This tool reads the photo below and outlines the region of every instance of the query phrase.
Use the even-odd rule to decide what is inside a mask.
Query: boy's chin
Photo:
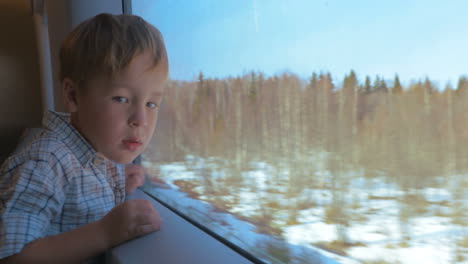
[[[117,163],[122,164],[128,164],[133,162],[137,157],[140,153],[133,155],[123,155],[116,157],[111,157],[110,159]]]

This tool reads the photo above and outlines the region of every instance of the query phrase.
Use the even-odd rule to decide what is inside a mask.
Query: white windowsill
[[[247,259],[204,232],[191,224],[150,197],[140,190],[136,190],[128,199],[145,199],[151,201],[162,218],[163,223],[161,230],[122,244],[106,253],[106,263],[111,264],[129,264],[133,263],[146,264],[144,263],[177,264],[187,263],[196,264],[208,264],[213,263],[234,264],[253,263]]]

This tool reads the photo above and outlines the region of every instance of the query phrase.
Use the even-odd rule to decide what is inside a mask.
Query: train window
[[[308,263],[315,258],[335,260],[344,263],[443,263],[468,262],[468,114],[468,41],[466,13],[468,4],[463,1],[414,1],[264,0],[236,1],[132,0],[132,13],[141,16],[158,27],[164,35],[170,60],[170,75],[155,137],[141,159],[149,172],[145,191],[172,206],[215,233],[261,259],[274,263]]]

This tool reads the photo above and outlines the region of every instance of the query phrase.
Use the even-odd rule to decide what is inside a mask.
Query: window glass
[[[164,35],[170,60],[170,74],[158,125],[152,142],[142,157],[149,174],[146,190],[180,210],[185,214],[263,260],[272,263],[335,263],[468,263],[468,79],[468,26],[466,1],[404,0],[385,1],[305,0],[206,0],[194,1],[176,0],[140,1],[133,0],[133,11],[158,27]]]

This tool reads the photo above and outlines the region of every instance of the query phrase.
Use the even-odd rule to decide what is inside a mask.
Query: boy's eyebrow
[[[160,97],[162,96],[162,93],[158,91],[156,91],[152,93],[153,96]]]
[[[128,88],[128,84],[124,82],[113,80],[111,80],[110,85],[115,88],[120,89],[124,89]]]

